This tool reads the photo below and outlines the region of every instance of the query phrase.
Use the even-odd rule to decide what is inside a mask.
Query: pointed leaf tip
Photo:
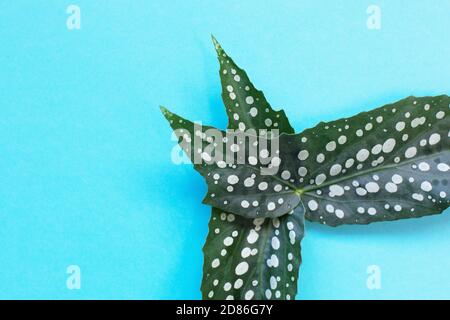
[[[220,74],[222,89],[222,98],[225,106],[229,121],[228,128],[236,130],[244,130],[247,128],[257,128],[260,130],[277,130],[281,133],[294,133],[294,129],[291,126],[283,110],[275,111],[270,105],[266,99],[262,91],[258,90],[251,82],[246,72],[238,66],[230,56],[223,49],[214,37],[213,39],[217,53],[220,66],[219,74]]]
[[[174,114],[168,110],[168,109],[163,106],[160,106],[160,110],[164,117],[169,121],[170,121],[170,118],[174,116]]]
[[[211,38],[216,51],[219,58],[220,60],[220,56],[227,53],[225,53],[225,52],[218,41],[214,36],[215,35],[211,35]]]

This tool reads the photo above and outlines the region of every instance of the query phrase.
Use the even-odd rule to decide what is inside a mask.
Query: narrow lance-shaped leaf
[[[179,144],[194,163],[194,167],[206,180],[208,187],[208,192],[203,202],[217,208],[249,218],[268,217],[272,218],[281,216],[293,210],[300,202],[299,196],[289,188],[293,186],[277,171],[280,164],[280,156],[269,157],[269,150],[272,143],[278,142],[278,138],[270,139],[259,137],[259,145],[267,145],[267,149],[261,149],[259,157],[249,156],[251,143],[235,143],[229,140],[222,145],[221,140],[226,139],[225,132],[206,126],[199,126],[163,108],[163,112],[179,139]],[[238,133],[239,136],[243,137],[242,141],[251,140],[255,137],[245,133]],[[228,153],[236,156],[230,161],[224,161]],[[279,139],[281,145],[287,136],[280,135]],[[291,163],[291,156],[287,156],[285,163]],[[266,165],[261,163],[266,159],[271,159]],[[197,140],[201,140],[198,147],[194,147]],[[202,161],[197,163],[199,157]],[[210,146],[211,150],[205,151]],[[217,161],[215,157],[222,159]],[[291,144],[290,140],[285,143]],[[277,147],[276,152],[280,152]],[[239,151],[243,151],[242,155]]]
[[[239,129],[243,131],[248,128],[269,130],[276,129],[285,133],[295,133],[289,122],[283,110],[277,111],[273,110],[264,96],[263,92],[254,87],[247,75],[245,71],[237,66],[231,57],[229,57],[214,37],[212,37],[217,53],[220,66],[220,75],[222,87],[222,95],[229,121],[228,126],[229,129]]]
[[[234,299],[238,300],[289,299],[294,298],[297,291],[298,270],[301,262],[300,245],[304,232],[304,215],[300,206],[298,210],[280,218],[268,219],[261,218],[255,219],[247,219],[230,213],[222,212],[215,207],[209,225],[209,232],[204,249],[205,260],[203,270],[202,293],[204,299]]]
[[[297,292],[297,283],[299,268],[301,261],[301,248],[300,244],[304,230],[304,208],[300,205],[291,213],[278,218],[249,220],[213,207],[209,227],[209,232],[203,250],[204,256],[203,276],[201,290],[204,299],[235,299],[239,300],[248,299],[293,299]],[[253,117],[243,117],[242,120],[246,128],[270,130],[271,121],[255,122]],[[292,129],[287,119],[282,113],[283,120],[278,127],[281,133],[292,133]],[[223,64],[220,73],[224,90],[228,86],[227,78],[232,74],[231,69],[224,73]],[[238,124],[239,118],[228,112],[229,122]],[[236,74],[243,74],[230,58],[230,67],[238,70]],[[215,42],[219,57],[225,57],[219,45]],[[247,91],[236,90],[237,100],[242,100],[239,96],[243,93],[248,94]],[[269,115],[273,112],[269,105],[265,107],[270,109]],[[237,106],[244,112],[246,107]],[[256,117],[262,114],[257,110]],[[227,103],[226,96],[223,103]],[[259,105],[255,107],[261,109]]]

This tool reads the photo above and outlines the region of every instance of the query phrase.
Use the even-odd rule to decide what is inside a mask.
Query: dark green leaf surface
[[[180,139],[179,143],[191,160],[199,157],[204,160],[202,163],[194,164],[194,168],[205,178],[208,186],[208,192],[203,202],[217,208],[249,218],[267,217],[272,218],[281,216],[293,210],[300,202],[299,196],[291,188],[289,182],[285,180],[280,172],[274,175],[263,175],[261,171],[270,167],[278,169],[280,157],[274,156],[268,166],[263,166],[259,160],[255,159],[255,163],[247,163],[249,148],[244,148],[245,155],[236,155],[235,161],[229,162],[219,161],[215,163],[213,156],[222,155],[221,159],[225,159],[225,150],[233,149],[235,145],[224,144],[222,148],[215,146],[211,152],[202,151],[207,147],[212,145],[216,140],[207,141],[210,136],[206,134],[212,130],[217,134],[223,135],[225,133],[211,127],[198,127],[194,124],[167,110],[162,108],[163,113]],[[193,149],[194,137],[201,137],[201,147]],[[291,156],[287,154],[285,164],[293,163]],[[262,138],[269,147],[273,140]],[[288,136],[280,136],[281,144]],[[247,162],[243,164],[235,163],[240,160]],[[290,140],[285,143],[291,144]],[[245,133],[241,135],[248,137]]]
[[[300,245],[304,232],[304,216],[301,205],[294,214],[288,214],[280,218],[268,219],[261,218],[255,219],[248,219],[214,208],[209,225],[209,232],[204,248],[204,260],[202,288],[203,299],[233,299],[237,300],[294,299],[297,291],[298,270],[301,262]]]
[[[212,208],[212,213],[209,225],[209,233],[203,248],[204,256],[204,270],[202,282],[202,294],[204,299],[234,299],[238,300],[251,299],[294,299],[297,292],[297,281],[301,259],[301,248],[300,244],[304,230],[304,208],[300,206],[295,209],[293,214],[285,215],[279,218],[250,220],[216,208]],[[241,119],[246,128],[261,129],[270,129],[271,121],[255,121],[255,117],[235,117],[233,112],[228,112],[230,129],[233,123],[237,123],[235,118]],[[292,133],[293,130],[283,112],[280,116],[278,129],[283,133]],[[232,74],[231,69],[225,72],[222,61],[220,73],[222,81],[223,90],[225,91]],[[269,108],[269,115],[274,113],[269,105],[263,108],[258,104],[256,114],[256,120]],[[236,268],[241,263],[247,263],[249,267],[247,272],[241,275],[236,275]],[[228,58],[231,67],[240,74],[244,74],[246,85],[252,86],[244,73]],[[236,100],[245,100],[247,91],[236,90]],[[224,53],[213,37],[220,61]],[[239,110],[245,112],[246,105],[237,106]],[[224,103],[230,100],[224,91]],[[276,265],[271,262],[276,260]],[[243,81],[242,77],[238,78]]]
[[[380,221],[419,217],[442,212],[448,207],[450,196],[449,175],[450,153],[449,135],[450,125],[449,108],[450,98],[446,96],[419,98],[411,97],[357,116],[328,123],[323,123],[299,135],[308,140],[303,148],[309,152],[308,158],[301,162],[301,178],[303,182],[298,186],[303,189],[302,197],[306,210],[306,217],[310,220],[334,226],[345,224],[363,224]]]
[[[448,168],[448,153],[427,157],[425,162],[416,163],[414,168],[409,162],[396,163],[395,151],[403,144],[420,138],[421,129],[439,122],[443,126],[448,125],[446,105],[448,96],[430,97],[418,99],[411,97],[394,104],[354,117],[320,125],[304,132],[302,139],[306,139],[310,136],[309,145],[317,144],[323,148],[323,152],[317,151],[316,163],[309,157],[310,171],[306,165],[300,169],[302,182],[311,177],[321,179],[320,170],[329,180],[321,185],[327,190],[309,186],[305,183],[295,184],[295,191],[305,186],[307,191],[302,198],[307,208],[306,219],[331,225],[350,224],[363,224],[375,221],[394,220],[402,218],[418,217],[428,214],[439,213],[448,206],[448,191],[446,187],[447,180],[441,178]],[[259,128],[272,129],[274,122],[279,128],[281,133],[293,134],[293,130],[283,111],[276,112],[271,109],[262,93],[253,87],[244,70],[240,69],[225,52],[217,41],[213,38],[221,68],[222,95],[229,119],[229,128]],[[334,185],[335,177],[348,177],[345,173],[354,169],[345,167],[356,161],[354,167],[363,174],[367,166],[358,162],[356,157],[345,159],[346,163],[334,163],[332,167],[326,168],[327,164],[335,159],[333,152],[327,151],[335,145],[334,152],[340,152],[342,144],[349,151],[348,145],[362,139],[365,141],[369,151],[369,160],[377,172],[381,168],[385,176],[371,176],[379,179],[392,177],[398,169],[405,174],[409,171],[408,183],[403,184],[390,181],[384,183],[385,199],[393,201],[380,201],[378,192],[364,191],[365,185],[374,186],[377,182],[370,179],[370,169],[367,175],[358,173],[358,179],[351,181],[352,185]],[[353,201],[360,201],[364,196],[375,204],[371,206],[358,206],[355,211],[354,205],[350,204],[352,197],[347,193],[341,198],[342,187],[350,188],[357,183],[363,183],[355,192],[360,197]],[[426,190],[428,181],[443,186],[442,190],[432,195],[425,194],[419,185],[413,183],[415,174],[422,178]],[[386,144],[376,143],[375,138],[387,136],[393,131],[396,145],[387,156],[384,151],[389,148],[389,143],[394,140],[385,140]],[[396,121],[400,115],[394,109],[408,108],[412,108],[411,112],[401,110],[404,114],[404,120]],[[435,110],[435,117],[431,122],[427,122],[427,115],[432,117],[432,112],[436,104],[440,104],[441,110]],[[321,210],[311,210],[310,206],[315,209],[315,202],[321,203]],[[327,145],[320,144],[321,137],[327,137]],[[257,101],[250,106],[245,99],[250,96],[251,101]],[[389,170],[386,166],[390,159],[393,167]],[[441,171],[436,165],[433,171],[431,163],[440,164]],[[382,114],[386,107],[391,114]],[[345,133],[354,131],[352,136],[345,135]],[[430,149],[428,155],[440,146]],[[395,131],[390,130],[394,124],[397,126]],[[356,130],[350,129],[349,119],[352,125]],[[362,148],[361,158],[365,156]],[[400,179],[401,173],[394,177]],[[345,158],[345,153],[338,155]],[[441,134],[445,139],[445,132]],[[310,181],[310,185],[316,182]]]
[[[195,168],[206,180],[209,189],[203,203],[213,205],[208,235],[204,248],[204,271],[201,290],[204,299],[295,299],[301,255],[301,243],[304,233],[304,218],[332,226],[344,224],[365,224],[373,222],[418,217],[442,212],[449,206],[450,135],[449,96],[417,98],[413,97],[349,118],[318,125],[296,136],[283,110],[273,111],[262,92],[254,87],[244,70],[240,69],[213,38],[220,65],[222,96],[228,117],[228,129],[248,130],[253,129],[260,130],[243,133],[244,141],[229,141],[224,132],[211,127],[201,127],[161,108],[179,138],[180,145],[192,160]],[[258,141],[259,151],[254,158],[247,145],[256,138],[263,137]],[[280,146],[275,155],[269,152],[271,144]],[[267,135],[268,130],[279,130],[281,136]],[[233,159],[222,157],[230,151]],[[193,139],[200,143],[192,145]],[[222,156],[218,162],[216,156]]]
[[[277,173],[273,175],[261,175],[261,163],[227,166],[205,165],[195,167],[204,176],[209,188],[204,202],[224,210],[248,217],[279,217],[289,212],[303,201],[309,219],[332,225],[347,223],[362,223],[422,216],[441,212],[448,207],[450,190],[446,173],[449,165],[449,96],[410,98],[346,119],[321,124],[298,135],[280,135],[279,140],[280,149],[276,159]],[[172,115],[168,119],[185,126],[187,123]]]
[[[285,133],[295,133],[289,122],[283,110],[278,111],[274,111],[266,100],[262,91],[255,88],[249,79],[245,71],[237,66],[231,57],[229,57],[213,36],[213,42],[216,49],[220,66],[220,75],[222,87],[222,98],[225,105],[229,121],[228,126],[229,129],[241,129],[242,131],[250,128],[268,130],[276,129]]]

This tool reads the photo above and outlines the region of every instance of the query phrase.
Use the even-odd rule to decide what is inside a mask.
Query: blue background
[[[246,69],[257,87],[262,89],[274,107],[284,107],[297,132],[322,120],[331,120],[383,105],[411,95],[450,94],[450,1],[162,1],[76,0],[81,9],[81,30],[69,31],[66,26],[68,1],[1,1],[0,2],[0,298],[39,298],[80,299],[91,298],[196,299],[201,297],[199,289],[202,269],[202,248],[211,209],[201,203],[206,188],[200,176],[188,165],[173,165],[170,155],[174,145],[169,127],[157,107],[162,104],[188,118],[221,127],[226,127],[226,118],[221,101],[217,62],[210,35],[214,34],[237,63]],[[414,220],[332,228],[308,223],[303,246],[299,299],[450,298],[450,214]],[[368,30],[366,9],[371,4],[380,5],[382,12],[382,30]],[[372,264],[380,266],[382,273],[382,290],[368,290],[366,268]],[[81,290],[68,290],[66,268],[73,264],[81,266]]]

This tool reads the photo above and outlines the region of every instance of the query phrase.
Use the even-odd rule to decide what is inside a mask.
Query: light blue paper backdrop
[[[246,70],[274,107],[283,107],[297,132],[318,122],[352,115],[408,96],[450,94],[450,1],[437,1],[165,1],[73,0],[81,9],[81,30],[68,30],[66,25],[68,1],[0,1],[0,298],[117,299],[196,299],[201,297],[199,289],[202,269],[202,248],[211,208],[200,204],[206,189],[201,177],[188,165],[174,166],[170,157],[174,144],[169,127],[158,108],[161,103],[187,118],[222,127],[226,127],[226,118],[221,101],[217,59],[209,35],[214,34],[230,54]],[[308,223],[304,246],[298,299],[375,299],[450,298],[450,214],[414,220],[335,228]],[[366,8],[372,4],[379,5],[382,15],[381,30],[368,30]],[[68,290],[66,267],[77,264],[81,269],[81,290]],[[381,290],[368,290],[366,267],[376,264],[381,270]]]

